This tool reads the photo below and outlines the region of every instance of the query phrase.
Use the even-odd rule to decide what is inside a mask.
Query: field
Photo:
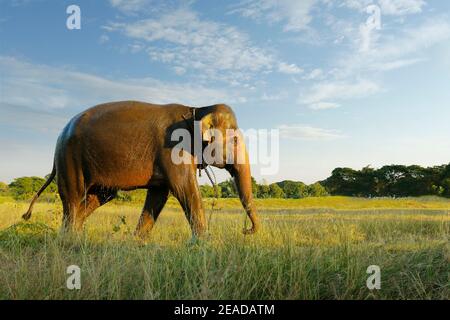
[[[262,227],[261,233],[246,237],[241,233],[246,219],[237,199],[220,199],[212,211],[210,199],[205,201],[210,227],[208,238],[192,244],[187,222],[175,201],[171,198],[145,244],[132,236],[140,211],[140,204],[111,203],[96,211],[87,222],[85,234],[80,238],[59,235],[61,208],[59,203],[38,203],[29,223],[22,222],[20,218],[28,204],[0,197],[0,299],[450,299],[449,261],[449,200],[439,198],[375,199],[359,199],[340,197],[328,197],[297,200],[257,200]],[[66,267],[74,264],[81,268],[81,290],[67,290],[66,285]],[[365,271],[369,265],[378,265],[381,269],[381,290],[370,290],[365,286],[368,275]]]

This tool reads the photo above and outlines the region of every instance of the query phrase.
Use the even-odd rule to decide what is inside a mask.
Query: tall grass
[[[134,205],[109,204],[96,211],[88,220],[85,233],[80,239],[58,234],[62,212],[59,204],[37,204],[32,222],[24,223],[19,220],[27,204],[8,201],[0,203],[0,299],[450,299],[449,272],[450,253],[448,242],[449,229],[448,202],[437,199],[368,200],[329,197],[304,200],[290,201],[266,200],[258,202],[262,226],[261,232],[252,236],[245,236],[241,233],[246,217],[234,209],[234,200],[223,199],[220,209],[212,214],[208,237],[199,243],[190,243],[190,231],[184,215],[174,203],[170,203],[156,224],[147,242],[143,243],[134,238],[132,234],[141,209]],[[82,274],[82,289],[73,291],[66,289],[66,267],[73,264],[80,266]],[[381,289],[372,291],[366,287],[366,270],[369,265],[379,265],[381,269]]]

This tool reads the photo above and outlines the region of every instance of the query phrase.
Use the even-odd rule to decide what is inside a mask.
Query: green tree
[[[8,194],[8,185],[6,183],[2,182],[0,182],[0,195],[4,195]]]
[[[22,177],[14,179],[9,185],[9,188],[12,195],[15,199],[20,200],[28,199],[35,195],[45,182],[47,180],[40,177]],[[44,194],[49,194],[56,193],[56,185],[52,182],[53,186],[49,185],[44,192]]]
[[[231,179],[229,179],[225,181],[218,184],[218,188],[220,189],[220,193],[222,198],[234,198],[238,197],[236,187],[234,181]]]
[[[327,196],[329,195],[325,188],[318,182],[313,184],[312,183],[309,187],[308,185],[308,195],[312,197],[322,197]]]
[[[269,185],[265,184],[261,184],[257,186],[257,198],[270,198],[270,189]]]
[[[252,175],[251,179],[252,189],[253,197],[259,197],[257,196],[258,192],[258,185],[254,177]]]
[[[279,187],[281,187],[284,193],[286,198],[292,198],[296,199],[306,197],[308,196],[308,192],[307,187],[303,182],[299,182],[288,180],[287,180],[277,183]]]
[[[275,183],[273,183],[269,185],[269,193],[271,198],[284,198],[285,196],[285,195],[282,188],[277,184]]]
[[[200,191],[202,195],[202,197],[207,198],[212,198],[216,197],[215,191],[213,186],[207,185],[201,185],[200,187]],[[218,197],[221,197],[221,189],[218,185],[217,188]]]

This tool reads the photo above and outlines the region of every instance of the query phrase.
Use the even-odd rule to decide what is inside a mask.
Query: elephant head
[[[252,228],[243,231],[248,234],[256,232],[259,226],[258,220],[253,202],[253,197],[249,159],[244,140],[240,131],[239,131],[235,115],[231,108],[226,105],[220,104],[206,107],[197,108],[194,117],[198,124],[203,143],[202,153],[203,157],[203,164],[210,165],[221,168],[225,168],[231,175],[234,179],[241,202],[246,212],[252,223]]]

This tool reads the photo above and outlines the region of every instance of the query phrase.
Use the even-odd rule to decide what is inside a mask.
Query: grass
[[[262,226],[262,231],[253,236],[242,236],[245,219],[237,199],[220,199],[211,218],[209,237],[198,244],[190,244],[190,231],[183,214],[174,200],[170,200],[146,243],[139,242],[132,236],[140,211],[140,206],[114,203],[106,205],[95,212],[87,222],[85,233],[81,238],[63,236],[58,233],[61,217],[61,204],[39,203],[30,222],[21,222],[20,217],[28,204],[0,198],[0,299],[450,299],[449,270],[450,254],[448,241],[450,201],[438,198],[400,199],[359,199],[340,197],[295,200],[269,199],[257,200]],[[80,266],[82,274],[82,289],[73,291],[66,289],[66,268],[73,264]],[[371,291],[366,288],[366,270],[369,265],[379,265],[381,269],[381,289]],[[204,207],[210,208],[209,198]]]

